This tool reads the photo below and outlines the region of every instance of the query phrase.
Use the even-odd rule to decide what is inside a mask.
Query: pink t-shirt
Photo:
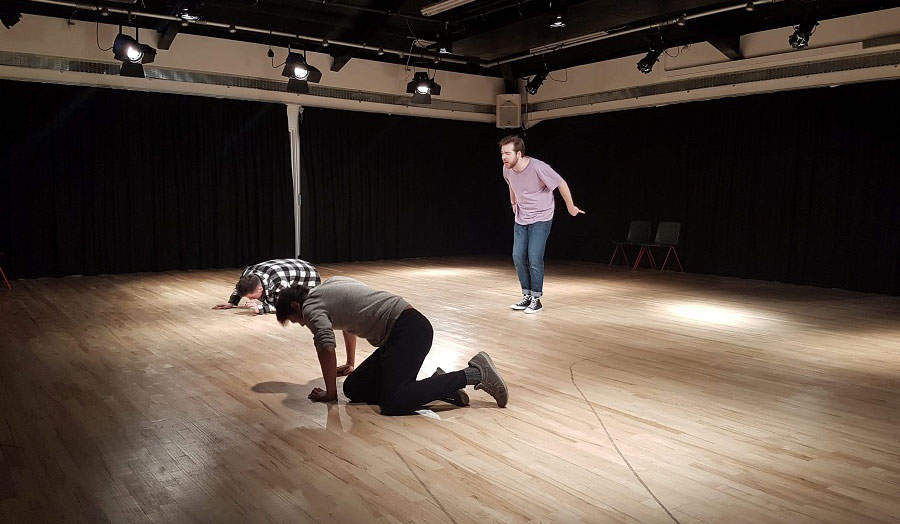
[[[553,192],[562,182],[563,178],[547,164],[535,158],[528,157],[530,161],[524,170],[520,172],[503,167],[503,176],[515,195],[517,206],[515,221],[522,225],[529,225],[537,222],[548,221],[553,218],[555,207]]]

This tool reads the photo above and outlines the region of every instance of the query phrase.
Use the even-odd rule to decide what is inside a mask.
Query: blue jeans
[[[537,298],[541,298],[544,275],[544,255],[546,243],[551,229],[552,220],[526,225],[514,224],[513,258],[517,273],[524,295],[531,295]]]

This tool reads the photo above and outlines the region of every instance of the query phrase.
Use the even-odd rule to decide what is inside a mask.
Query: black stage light
[[[638,62],[637,67],[639,71],[645,74],[649,74],[652,70],[654,65],[659,59],[664,50],[662,44],[654,44],[648,52],[647,55]]]
[[[305,94],[309,93],[308,83],[320,83],[322,76],[321,71],[308,63],[302,54],[289,52],[281,75],[289,79],[287,90],[294,93]]]
[[[415,72],[412,80],[407,84],[407,93],[413,94],[412,99],[412,103],[423,104],[431,104],[431,95],[438,96],[441,94],[441,86],[435,82],[433,78],[429,78],[427,72]]]
[[[527,93],[531,95],[535,95],[548,75],[548,71],[545,70],[535,75],[527,84],[525,88]]]
[[[812,18],[808,18],[795,27],[794,34],[790,35],[788,40],[790,45],[795,49],[802,49],[808,46],[813,32],[818,24],[818,21]]]
[[[117,35],[113,47],[114,58],[123,62],[120,71],[121,76],[140,78],[145,78],[144,70],[142,65],[151,63],[155,60],[156,50],[148,45],[139,43],[136,38],[121,33]]]

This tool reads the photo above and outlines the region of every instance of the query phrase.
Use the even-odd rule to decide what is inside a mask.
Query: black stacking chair
[[[616,241],[614,251],[608,265],[608,269],[613,265],[616,255],[621,251],[626,265],[630,265],[625,250],[625,246],[632,245],[640,246],[651,241],[651,221],[631,221],[626,240],[622,241]],[[644,251],[642,246],[639,256]]]

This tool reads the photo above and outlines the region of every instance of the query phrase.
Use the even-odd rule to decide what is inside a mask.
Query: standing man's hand
[[[579,214],[585,214],[585,212],[573,204],[574,205],[568,206],[567,207],[568,211],[573,217],[578,215]]]
[[[232,305],[234,304],[228,303],[226,304],[219,304],[213,307],[212,309],[217,310],[221,310],[230,309],[236,306]]]
[[[574,203],[569,186],[563,179],[558,187],[560,193],[567,207],[568,212],[574,217],[580,214],[584,214],[585,212],[577,207]]]
[[[336,368],[336,376],[340,377],[347,376],[354,371],[354,365],[350,364],[344,364]]]
[[[517,215],[518,208],[517,204],[512,204],[512,211],[514,215]]]

